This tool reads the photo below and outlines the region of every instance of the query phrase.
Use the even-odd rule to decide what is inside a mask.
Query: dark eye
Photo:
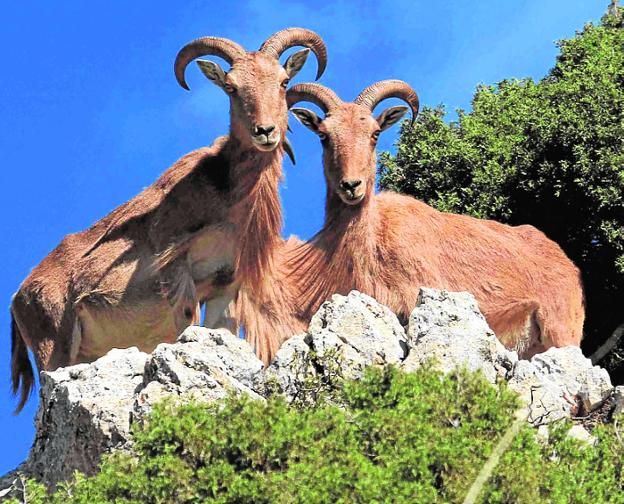
[[[380,133],[380,130],[376,130],[372,135],[372,139],[375,141],[377,141],[379,137]]]
[[[318,136],[321,141],[322,142],[326,141],[328,137],[327,136],[327,135],[319,131]]]
[[[236,88],[233,85],[229,84],[225,84],[224,87],[225,91],[229,94],[233,94],[236,92]]]
[[[288,85],[290,82],[290,80],[289,79],[285,79],[281,84],[281,87],[285,89],[286,89]]]

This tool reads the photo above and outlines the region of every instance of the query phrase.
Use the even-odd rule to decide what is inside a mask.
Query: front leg
[[[237,285],[232,284],[226,288],[220,293],[214,297],[206,300],[205,303],[206,309],[204,323],[204,327],[215,329],[221,328],[226,329],[236,335],[238,335],[239,329],[238,323],[235,316],[235,305],[238,289]]]
[[[185,256],[178,258],[163,269],[160,276],[161,290],[171,306],[177,335],[181,334],[189,325],[200,325],[200,306],[195,284],[191,273],[191,269]]]

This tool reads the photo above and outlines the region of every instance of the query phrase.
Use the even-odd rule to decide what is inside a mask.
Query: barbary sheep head
[[[323,163],[329,196],[337,195],[345,205],[357,205],[373,194],[376,170],[376,144],[380,133],[394,124],[404,116],[409,108],[402,106],[394,106],[388,108],[375,118],[372,114],[374,108],[383,100],[394,97],[404,100],[411,108],[413,121],[418,114],[419,102],[416,92],[405,82],[398,80],[384,80],[369,86],[352,102],[343,102],[334,91],[319,84],[311,83],[294,85],[286,94],[289,107],[301,101],[308,101],[320,107],[326,115],[322,120],[313,111],[303,108],[291,108],[291,111],[300,122],[319,136],[323,147]]]
[[[323,74],[327,63],[327,52],[324,42],[315,32],[301,28],[289,28],[276,33],[264,42],[258,51],[248,52],[238,44],[230,40],[216,37],[205,37],[194,40],[181,49],[176,58],[174,68],[178,83],[185,89],[189,89],[185,79],[185,70],[189,63],[200,56],[213,55],[223,59],[231,66],[226,73],[216,62],[198,59],[197,64],[207,78],[225,91],[230,96],[231,133],[245,146],[251,145],[260,151],[273,151],[282,141],[286,150],[292,158],[290,147],[285,139],[288,120],[288,114],[286,102],[286,90],[290,81],[304,65],[311,49],[318,59],[317,79]],[[283,66],[279,63],[279,58],[284,51],[295,46],[303,46],[307,48],[291,54]]]

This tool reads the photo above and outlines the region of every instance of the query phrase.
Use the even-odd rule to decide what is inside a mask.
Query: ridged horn
[[[417,93],[405,82],[401,80],[384,80],[373,84],[362,91],[354,101],[356,103],[368,107],[371,111],[382,101],[389,98],[398,98],[403,100],[409,105],[412,112],[412,122],[415,120],[419,110],[419,99]]]
[[[221,58],[231,65],[234,60],[245,55],[246,51],[238,44],[228,39],[216,37],[203,37],[194,40],[183,47],[177,54],[174,65],[174,70],[177,81],[184,89],[190,90],[185,80],[185,70],[189,63],[198,57],[210,55],[216,56]]]
[[[301,28],[287,28],[276,33],[267,39],[261,46],[258,51],[271,55],[277,59],[281,56],[284,51],[291,47],[298,46],[306,47],[312,50],[316,56],[318,62],[318,66],[316,80],[318,80],[324,72],[327,64],[327,50],[325,44],[320,36],[313,31]]]
[[[318,83],[306,83],[294,85],[287,92],[287,104],[289,109],[295,104],[302,101],[308,101],[318,106],[326,113],[332,109],[340,105],[342,101],[334,91]]]

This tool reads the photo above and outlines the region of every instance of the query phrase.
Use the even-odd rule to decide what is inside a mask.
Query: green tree
[[[472,112],[458,111],[458,121],[445,122],[445,108],[425,108],[414,127],[403,122],[396,155],[382,154],[380,164],[380,187],[410,194],[443,211],[469,214],[513,224],[532,224],[558,243],[582,271],[587,305],[584,346],[587,352],[593,351],[624,319],[624,48],[623,9],[612,6],[599,25],[588,24],[575,37],[559,42],[560,51],[554,67],[539,83],[531,79],[505,80],[495,85],[478,87],[472,101]]]

